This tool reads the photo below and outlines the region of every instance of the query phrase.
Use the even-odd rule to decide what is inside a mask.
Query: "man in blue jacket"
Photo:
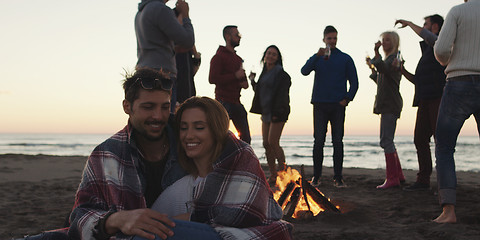
[[[337,38],[338,31],[332,26],[327,26],[324,31],[324,36],[323,41],[326,45],[326,48],[320,48],[317,53],[312,56],[301,69],[301,73],[306,76],[315,71],[314,83],[311,103],[313,104],[314,110],[314,146],[313,151],[314,173],[311,184],[317,187],[320,183],[320,178],[322,174],[323,157],[324,157],[323,151],[327,130],[328,121],[330,122],[332,133],[334,172],[334,185],[337,187],[345,187],[342,174],[344,153],[343,148],[344,124],[346,107],[350,101],[352,101],[358,89],[358,79],[356,70],[352,57],[336,48]],[[347,91],[347,80],[350,88]]]

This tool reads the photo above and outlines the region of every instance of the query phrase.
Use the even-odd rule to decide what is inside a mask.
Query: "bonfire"
[[[284,171],[279,171],[275,187],[276,191],[274,193],[274,198],[283,209],[284,218],[307,219],[317,216],[322,212],[327,211],[340,212],[340,207],[333,205],[330,201],[324,194],[314,187],[305,179],[305,175],[303,171],[303,164],[301,167],[302,174],[295,169],[289,167]]]

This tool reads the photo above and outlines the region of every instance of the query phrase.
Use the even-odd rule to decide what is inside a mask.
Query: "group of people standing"
[[[276,45],[267,46],[261,60],[264,68],[256,81],[253,73],[248,77],[255,92],[250,112],[261,114],[263,143],[270,172],[268,181],[250,144],[251,140],[246,111],[240,100],[240,91],[249,87],[242,60],[234,50],[240,43],[241,36],[236,26],[228,25],[222,30],[226,45],[219,47],[210,64],[209,82],[216,85],[215,100],[207,97],[196,97],[194,88],[188,87],[188,94],[180,96],[184,84],[177,80],[182,73],[188,72],[185,78],[190,84],[200,63],[200,54],[195,50],[193,28],[189,15],[189,5],[183,0],[177,0],[175,12],[164,4],[169,0],[142,0],[135,21],[138,51],[137,72],[126,77],[123,86],[124,91],[123,110],[129,117],[126,127],[95,148],[87,161],[76,196],[68,228],[30,237],[26,239],[126,239],[132,236],[136,239],[275,239],[291,239],[292,224],[282,220],[282,210],[273,198],[269,184],[276,182],[277,171],[286,169],[285,155],[279,143],[283,128],[290,114],[289,97],[291,78],[283,68],[282,54]],[[373,112],[380,115],[380,144],[385,153],[386,167],[386,181],[376,188],[385,189],[398,186],[405,180],[394,142],[396,123],[401,113],[403,102],[399,89],[402,74],[415,85],[414,106],[418,106],[415,134],[415,145],[418,153],[419,171],[416,182],[406,189],[412,190],[429,189],[432,164],[429,144],[431,136],[435,136],[439,194],[443,212],[435,221],[440,223],[457,221],[454,210],[456,181],[453,154],[457,137],[464,121],[472,114],[480,122],[480,58],[480,0],[471,0],[450,10],[445,21],[438,15],[426,16],[423,28],[405,20],[396,21],[404,27],[409,26],[425,40],[420,43],[422,55],[414,75],[407,71],[399,57],[399,35],[395,32],[383,32],[381,41],[374,44],[375,57],[366,61],[372,72],[371,77],[378,86]],[[342,173],[344,153],[343,142],[346,107],[354,98],[358,89],[358,75],[352,58],[337,48],[337,30],[332,26],[327,26],[323,33],[325,45],[309,58],[301,70],[303,76],[315,72],[312,100],[314,120],[314,147],[313,151],[314,173],[311,183],[316,186],[321,184],[324,145],[329,121],[332,129],[334,172],[333,182],[336,187],[346,187]],[[236,127],[241,140],[228,130],[230,119]],[[179,62],[188,66],[180,71]],[[177,58],[179,53],[186,53],[185,58]],[[378,50],[383,47],[384,57]]]
[[[480,133],[480,79],[480,59],[478,54],[480,50],[480,0],[465,0],[465,3],[452,8],[447,15],[445,20],[437,14],[425,17],[423,28],[409,21],[401,19],[394,22],[402,27],[408,26],[424,40],[420,44],[422,54],[414,74],[406,70],[403,65],[403,59],[399,57],[399,35],[394,32],[386,32],[382,34],[382,41],[375,44],[375,57],[371,59],[367,58],[367,64],[372,70],[371,78],[377,83],[377,94],[375,102],[374,112],[381,115],[381,146],[385,149],[386,163],[386,178],[385,183],[377,187],[383,189],[398,186],[401,182],[405,181],[393,142],[396,121],[400,116],[403,103],[399,91],[399,83],[402,75],[415,85],[415,93],[413,105],[418,107],[414,135],[414,141],[417,151],[419,170],[415,183],[405,188],[405,190],[425,190],[430,188],[430,178],[432,171],[432,161],[430,149],[430,138],[434,135],[437,178],[440,205],[443,209],[442,214],[433,220],[438,223],[453,223],[457,221],[455,213],[456,195],[456,181],[454,155],[456,142],[461,129],[466,119],[474,115]],[[382,45],[386,58],[382,60],[378,50]]]
[[[452,8],[446,17],[445,24],[443,18],[437,14],[425,17],[423,28],[407,20],[397,20],[394,25],[401,24],[401,28],[409,26],[424,40],[420,44],[422,54],[414,74],[405,69],[403,65],[404,61],[399,51],[400,37],[395,31],[388,31],[381,34],[382,40],[374,44],[374,59],[367,57],[366,62],[372,72],[370,76],[377,86],[373,113],[380,115],[380,146],[384,149],[386,165],[386,181],[376,188],[385,189],[399,186],[405,179],[398,154],[394,142],[397,121],[400,117],[403,105],[403,101],[399,89],[402,75],[415,85],[415,95],[413,105],[418,107],[414,134],[414,138],[419,166],[419,171],[415,182],[403,189],[408,191],[425,190],[429,189],[432,170],[432,160],[430,148],[430,140],[433,135],[436,144],[435,149],[437,176],[440,203],[443,208],[442,214],[433,221],[440,223],[456,223],[455,209],[456,181],[454,160],[453,156],[458,135],[465,120],[472,114],[480,127],[480,88],[480,59],[478,55],[480,48],[480,0],[465,0],[465,3]],[[320,184],[320,178],[322,174],[323,150],[328,121],[331,125],[333,152],[334,185],[338,187],[346,187],[342,177],[344,120],[345,116],[345,108],[353,99],[358,88],[358,80],[354,64],[349,56],[336,48],[337,32],[333,26],[326,26],[323,41],[326,46],[313,55],[301,69],[302,75],[308,75],[311,71],[315,71],[315,76],[312,99],[314,110],[314,147],[313,151],[314,173],[311,183],[316,186]],[[383,47],[384,57],[378,50]]]

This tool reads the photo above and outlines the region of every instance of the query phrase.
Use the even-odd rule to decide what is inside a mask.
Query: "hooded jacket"
[[[175,15],[174,11],[165,5],[164,1],[160,0],[143,0],[139,4],[137,14],[135,18],[135,29],[137,41],[137,68],[147,67],[157,69],[162,69],[175,77],[177,73],[175,59],[175,45],[188,49],[193,47],[194,43],[194,33],[190,18],[183,18],[183,26],[179,23]]]

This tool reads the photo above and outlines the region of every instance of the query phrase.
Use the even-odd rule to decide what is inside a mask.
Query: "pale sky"
[[[122,109],[123,92],[121,86],[124,69],[132,71],[136,63],[136,41],[133,23],[139,0],[86,0],[82,1],[62,0],[0,1],[0,104],[0,133],[114,133],[126,124],[127,118]],[[194,28],[197,48],[202,54],[202,64],[195,78],[197,95],[214,97],[214,86],[208,83],[209,62],[219,45],[225,45],[221,32],[225,25],[237,25],[242,37],[237,53],[245,60],[244,66],[248,72],[255,65],[255,70],[260,71],[259,61],[266,47],[272,44],[279,46],[283,56],[284,68],[292,76],[292,86],[290,90],[291,114],[283,134],[296,135],[309,135],[313,133],[312,107],[310,103],[314,73],[304,77],[299,71],[307,59],[323,46],[322,33],[325,25],[334,25],[339,32],[337,47],[351,56],[355,62],[359,78],[359,90],[354,100],[347,108],[346,135],[379,135],[379,117],[372,112],[376,86],[368,77],[370,72],[364,61],[367,51],[372,57],[374,44],[382,32],[394,29],[394,19],[404,18],[422,26],[425,16],[437,13],[444,17],[452,6],[463,3],[463,0],[348,0],[328,1],[312,0],[296,1],[274,0],[189,0],[190,14]],[[403,112],[397,128],[397,135],[413,135],[416,111],[412,106],[414,87],[403,77],[400,92],[404,100]],[[401,48],[408,71],[414,71],[421,54],[418,42],[422,40],[409,28],[397,30],[401,39]],[[253,135],[261,135],[261,121],[259,115],[249,113],[250,128]],[[462,135],[477,135],[475,122],[472,116],[462,128]],[[252,87],[242,91],[241,100],[248,112],[253,96]],[[173,6],[176,1],[170,1],[168,5]]]

